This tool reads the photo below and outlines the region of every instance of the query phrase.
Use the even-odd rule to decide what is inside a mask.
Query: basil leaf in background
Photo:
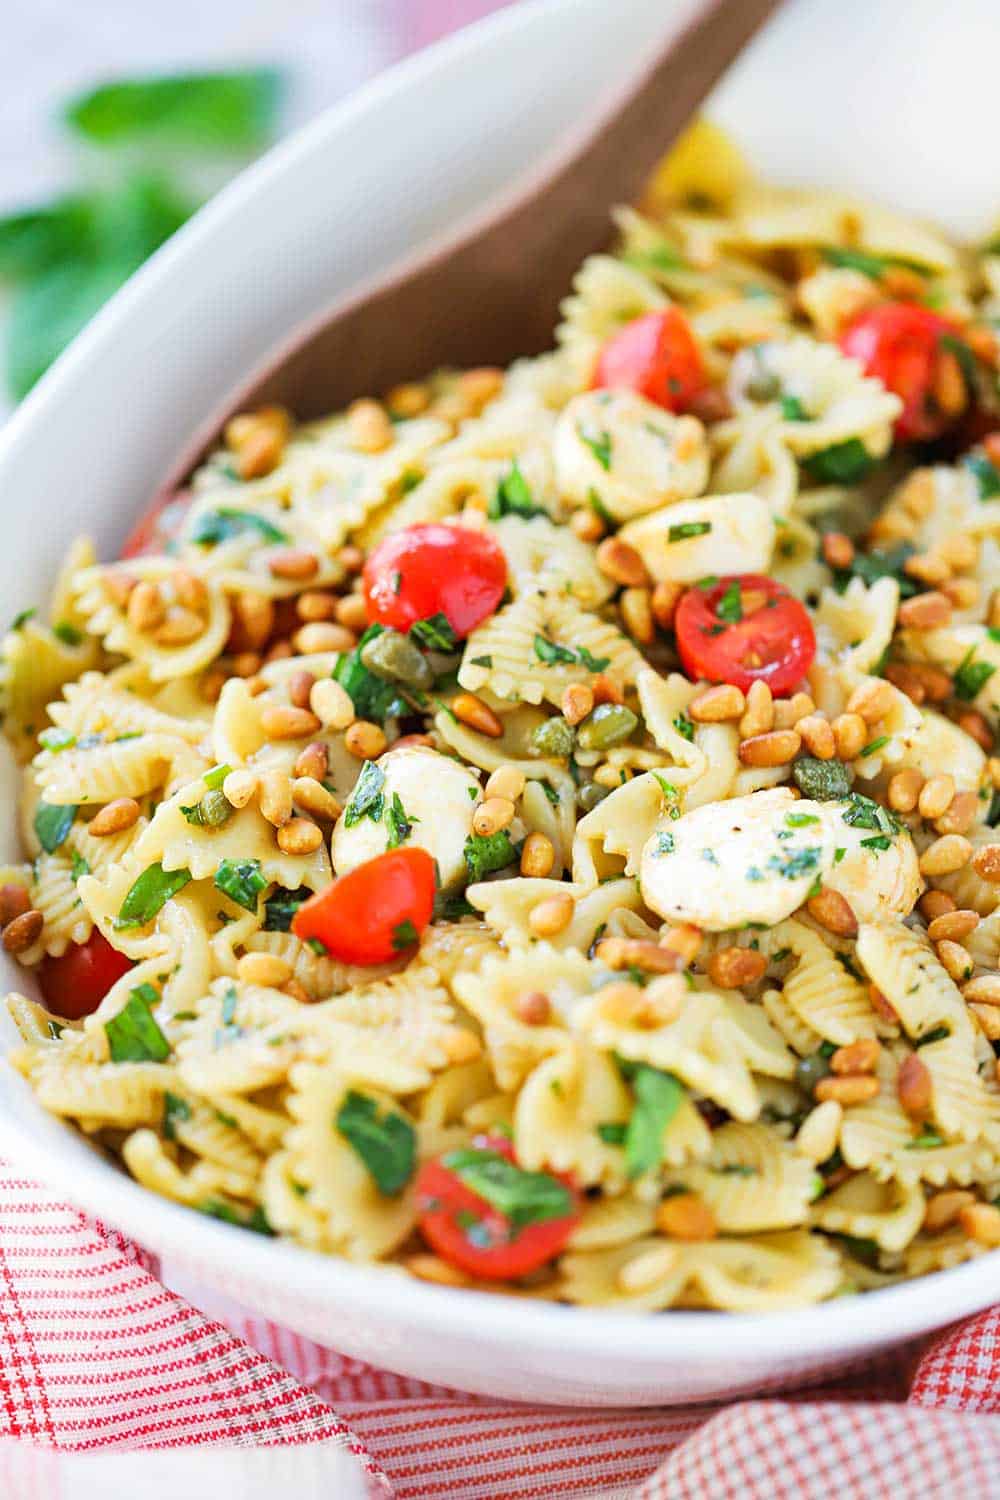
[[[402,1190],[413,1174],[416,1160],[416,1137],[412,1125],[401,1115],[388,1111],[379,1119],[376,1100],[355,1090],[349,1090],[343,1100],[335,1120],[336,1128],[357,1154],[374,1180],[380,1192],[387,1196],[395,1196]]]
[[[170,1054],[170,1045],[152,1014],[152,1006],[159,1002],[160,995],[152,985],[144,983],[130,991],[128,1000],[122,1010],[105,1024],[111,1061],[118,1063],[129,1061],[164,1061]]]
[[[0,278],[21,279],[74,256],[91,233],[92,208],[91,200],[84,196],[66,196],[45,207],[35,208],[0,217]]]
[[[213,883],[217,889],[246,910],[256,913],[258,904],[257,898],[269,883],[266,877],[262,874],[260,860],[248,859],[239,861],[224,859],[217,869]]]
[[[809,455],[802,460],[802,465],[813,480],[819,484],[854,484],[864,478],[875,465],[876,461],[858,438],[850,438]]]
[[[456,1174],[464,1184],[507,1217],[515,1228],[566,1217],[574,1212],[573,1196],[566,1185],[548,1173],[521,1169],[498,1152],[472,1148],[452,1151],[442,1157],[442,1165]]]
[[[145,925],[153,919],[168,900],[187,884],[192,878],[190,872],[183,868],[165,873],[161,864],[157,863],[148,867],[136,880],[124,898],[119,914],[114,923],[115,929],[125,929]]]
[[[290,931],[292,920],[299,907],[314,894],[309,888],[301,887],[294,891],[279,887],[273,893],[264,903],[265,916],[263,926],[264,931]]]
[[[167,1091],[164,1095],[163,1135],[168,1140],[176,1140],[175,1129],[175,1123],[188,1121],[191,1117],[191,1107],[186,1099]]]
[[[498,519],[506,515],[513,514],[525,519],[538,515],[547,515],[545,509],[535,503],[531,490],[515,459],[512,463],[510,470],[499,480],[495,494],[489,505],[488,512],[491,519]]]
[[[628,1177],[634,1178],[659,1165],[662,1159],[663,1135],[684,1098],[684,1088],[675,1076],[645,1064],[638,1064],[633,1075],[632,1082],[636,1101],[625,1135],[626,1162]]]
[[[383,815],[385,774],[374,761],[365,761],[344,811],[344,827],[349,828],[355,826],[366,816],[374,822],[380,821]]]
[[[596,1132],[604,1144],[614,1145],[623,1145],[626,1140],[628,1128],[627,1122],[605,1122],[597,1125]]]
[[[262,68],[242,71],[169,75],[107,83],[70,101],[65,111],[65,119],[78,133],[103,145],[148,141],[207,149],[247,149],[264,145],[275,124],[282,91],[282,76],[274,69]]]
[[[269,1222],[261,1205],[255,1205],[248,1215],[232,1204],[221,1198],[210,1198],[197,1205],[197,1211],[235,1226],[268,1236],[272,1236],[276,1233]]]
[[[953,675],[953,685],[956,696],[964,701],[971,701],[975,698],[995,672],[997,668],[989,662],[974,661],[975,649],[974,645],[967,651]]]
[[[33,824],[34,830],[44,851],[51,854],[63,843],[69,832],[79,807],[74,804],[61,805],[39,802],[34,815]]]
[[[848,569],[834,569],[834,587],[839,594],[844,592],[852,578],[859,577],[869,587],[883,577],[893,577],[899,585],[901,599],[910,597],[919,591],[919,584],[903,571],[903,565],[916,550],[911,543],[904,542],[883,551],[878,549],[868,552],[857,551]]]
[[[454,652],[460,643],[446,615],[441,611],[429,617],[416,622],[410,627],[409,634],[419,647],[444,653]]]
[[[198,517],[189,535],[190,543],[211,546],[251,532],[256,533],[262,541],[270,543],[287,543],[290,539],[288,535],[265,518],[254,513],[233,508],[221,507],[204,513]]]
[[[969,452],[961,461],[963,466],[971,472],[977,482],[980,500],[988,500],[1000,495],[1000,472],[984,452]],[[2,244],[0,244],[0,269],[2,269]]]
[[[518,859],[518,854],[505,828],[489,836],[470,835],[466,840],[463,850],[471,884],[481,880],[487,875],[510,865]]]
[[[609,432],[605,430],[599,433],[588,433],[578,426],[577,431],[581,440],[591,451],[596,460],[604,470],[610,471],[612,456],[612,438]]]

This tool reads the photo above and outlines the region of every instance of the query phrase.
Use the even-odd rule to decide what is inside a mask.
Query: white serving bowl
[[[42,598],[71,537],[89,531],[110,556],[172,459],[227,390],[301,320],[467,210],[539,156],[601,90],[622,78],[663,25],[664,0],[536,0],[503,13],[391,71],[268,156],[203,211],[112,302],[33,393],[0,436],[0,484],[7,532],[0,572],[7,614]],[[138,1187],[37,1105],[19,1076],[0,1066],[0,1150],[72,1201],[260,1312],[345,1352],[404,1373],[500,1397],[596,1405],[678,1403],[770,1388],[843,1364],[987,1306],[1000,1288],[1000,1258],[989,1256],[955,1270],[872,1295],[761,1317],[673,1312],[656,1316],[575,1309],[431,1287],[391,1269],[355,1266],[233,1229],[166,1202]],[[955,0],[944,17],[936,0],[909,0],[903,29],[898,0],[796,0],[736,68],[712,109],[747,144],[763,169],[779,177],[858,187],[971,232],[997,208],[992,179],[974,143],[991,139],[995,0]],[[6,766],[8,846],[15,844],[14,773]],[[25,987],[24,973],[4,958],[1,987]],[[4,1019],[0,1039],[14,1039]]]

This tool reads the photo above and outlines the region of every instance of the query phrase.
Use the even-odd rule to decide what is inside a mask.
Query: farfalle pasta
[[[8,998],[23,1043],[10,1057],[46,1107],[109,1149],[140,1184],[192,1210],[354,1261],[382,1261],[428,1281],[595,1306],[766,1311],[878,1288],[960,1264],[1000,1243],[1000,421],[997,257],[852,198],[760,185],[719,133],[700,125],[658,174],[641,209],[617,212],[618,243],[580,268],[550,352],[503,369],[441,370],[305,426],[275,407],[242,414],[136,551],[102,563],[85,540],[73,546],[47,612],[22,611],[0,646],[3,724],[21,771],[22,860],[0,870],[2,940],[44,998]]]

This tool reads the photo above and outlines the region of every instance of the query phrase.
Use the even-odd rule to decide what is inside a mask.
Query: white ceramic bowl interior
[[[6,523],[0,577],[7,615],[43,597],[68,542],[81,531],[92,534],[108,556],[178,451],[217,401],[296,323],[472,208],[546,150],[601,90],[618,82],[664,26],[665,0],[531,0],[407,62],[287,142],[230,187],[159,253],[82,335],[0,434],[0,486]],[[595,1404],[683,1402],[774,1386],[831,1367],[986,1306],[1000,1289],[1000,1259],[993,1255],[948,1273],[876,1294],[765,1317],[681,1313],[647,1316],[581,1310],[435,1288],[383,1268],[354,1266],[228,1228],[147,1194],[36,1105],[22,1079],[0,1067],[0,1148],[71,1200],[264,1313],[344,1351],[405,1373],[501,1397]],[[898,0],[793,0],[722,86],[711,108],[774,177],[858,188],[973,233],[1000,207],[981,143],[992,139],[996,0],[908,0],[904,20]],[[14,777],[3,765],[8,852],[15,850]],[[24,973],[3,959],[1,985],[24,988]],[[14,1039],[4,1019],[0,1040]]]

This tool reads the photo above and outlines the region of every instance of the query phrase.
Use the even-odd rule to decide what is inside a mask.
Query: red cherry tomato
[[[450,1162],[469,1157],[469,1151],[447,1152],[423,1165],[417,1177],[416,1192],[420,1232],[438,1256],[472,1275],[489,1281],[520,1278],[552,1260],[564,1247],[580,1216],[580,1200],[572,1184],[564,1177],[553,1174],[529,1174],[533,1177],[548,1177],[556,1193],[561,1184],[568,1211],[562,1216],[516,1225],[511,1218],[470,1187]],[[499,1158],[514,1164],[512,1144],[500,1134],[477,1137],[472,1146],[486,1164]]]
[[[96,927],[86,943],[72,946],[60,957],[45,957],[39,968],[39,981],[47,1007],[59,1016],[75,1020],[93,1012],[116,981],[133,967],[132,961],[112,947]]]
[[[903,401],[903,409],[895,424],[896,436],[902,441],[927,441],[938,437],[956,420],[956,413],[941,411],[934,399],[935,379],[942,350],[942,339],[957,337],[956,327],[939,315],[914,303],[888,302],[874,307],[855,318],[840,336],[839,343],[843,352],[859,361],[868,375],[875,377]]]
[[[156,504],[145,513],[130,532],[119,554],[123,559],[146,554],[162,552],[167,544],[176,537],[192,499],[190,491],[179,491]]]
[[[432,917],[435,891],[435,862],[424,849],[413,847],[387,851],[334,880],[326,889],[304,902],[293,917],[292,932],[302,940],[319,939],[333,957],[348,964],[373,965],[391,960],[415,944]]]
[[[679,654],[688,677],[732,684],[745,691],[756,679],[766,682],[776,696],[788,694],[801,681],[815,656],[816,644],[812,625],[805,607],[778,582],[760,574],[717,579],[710,588],[696,587],[685,592],[676,609],[674,626]]]
[[[491,535],[460,526],[434,523],[411,526],[388,536],[367,558],[363,575],[369,620],[405,632],[414,624],[442,612],[457,636],[463,638],[495,611],[503,596],[507,581],[507,565],[503,551]]]
[[[675,412],[685,411],[707,382],[703,360],[688,321],[677,308],[670,307],[635,318],[606,342],[598,358],[593,384],[595,388],[631,388],[662,407]]]

